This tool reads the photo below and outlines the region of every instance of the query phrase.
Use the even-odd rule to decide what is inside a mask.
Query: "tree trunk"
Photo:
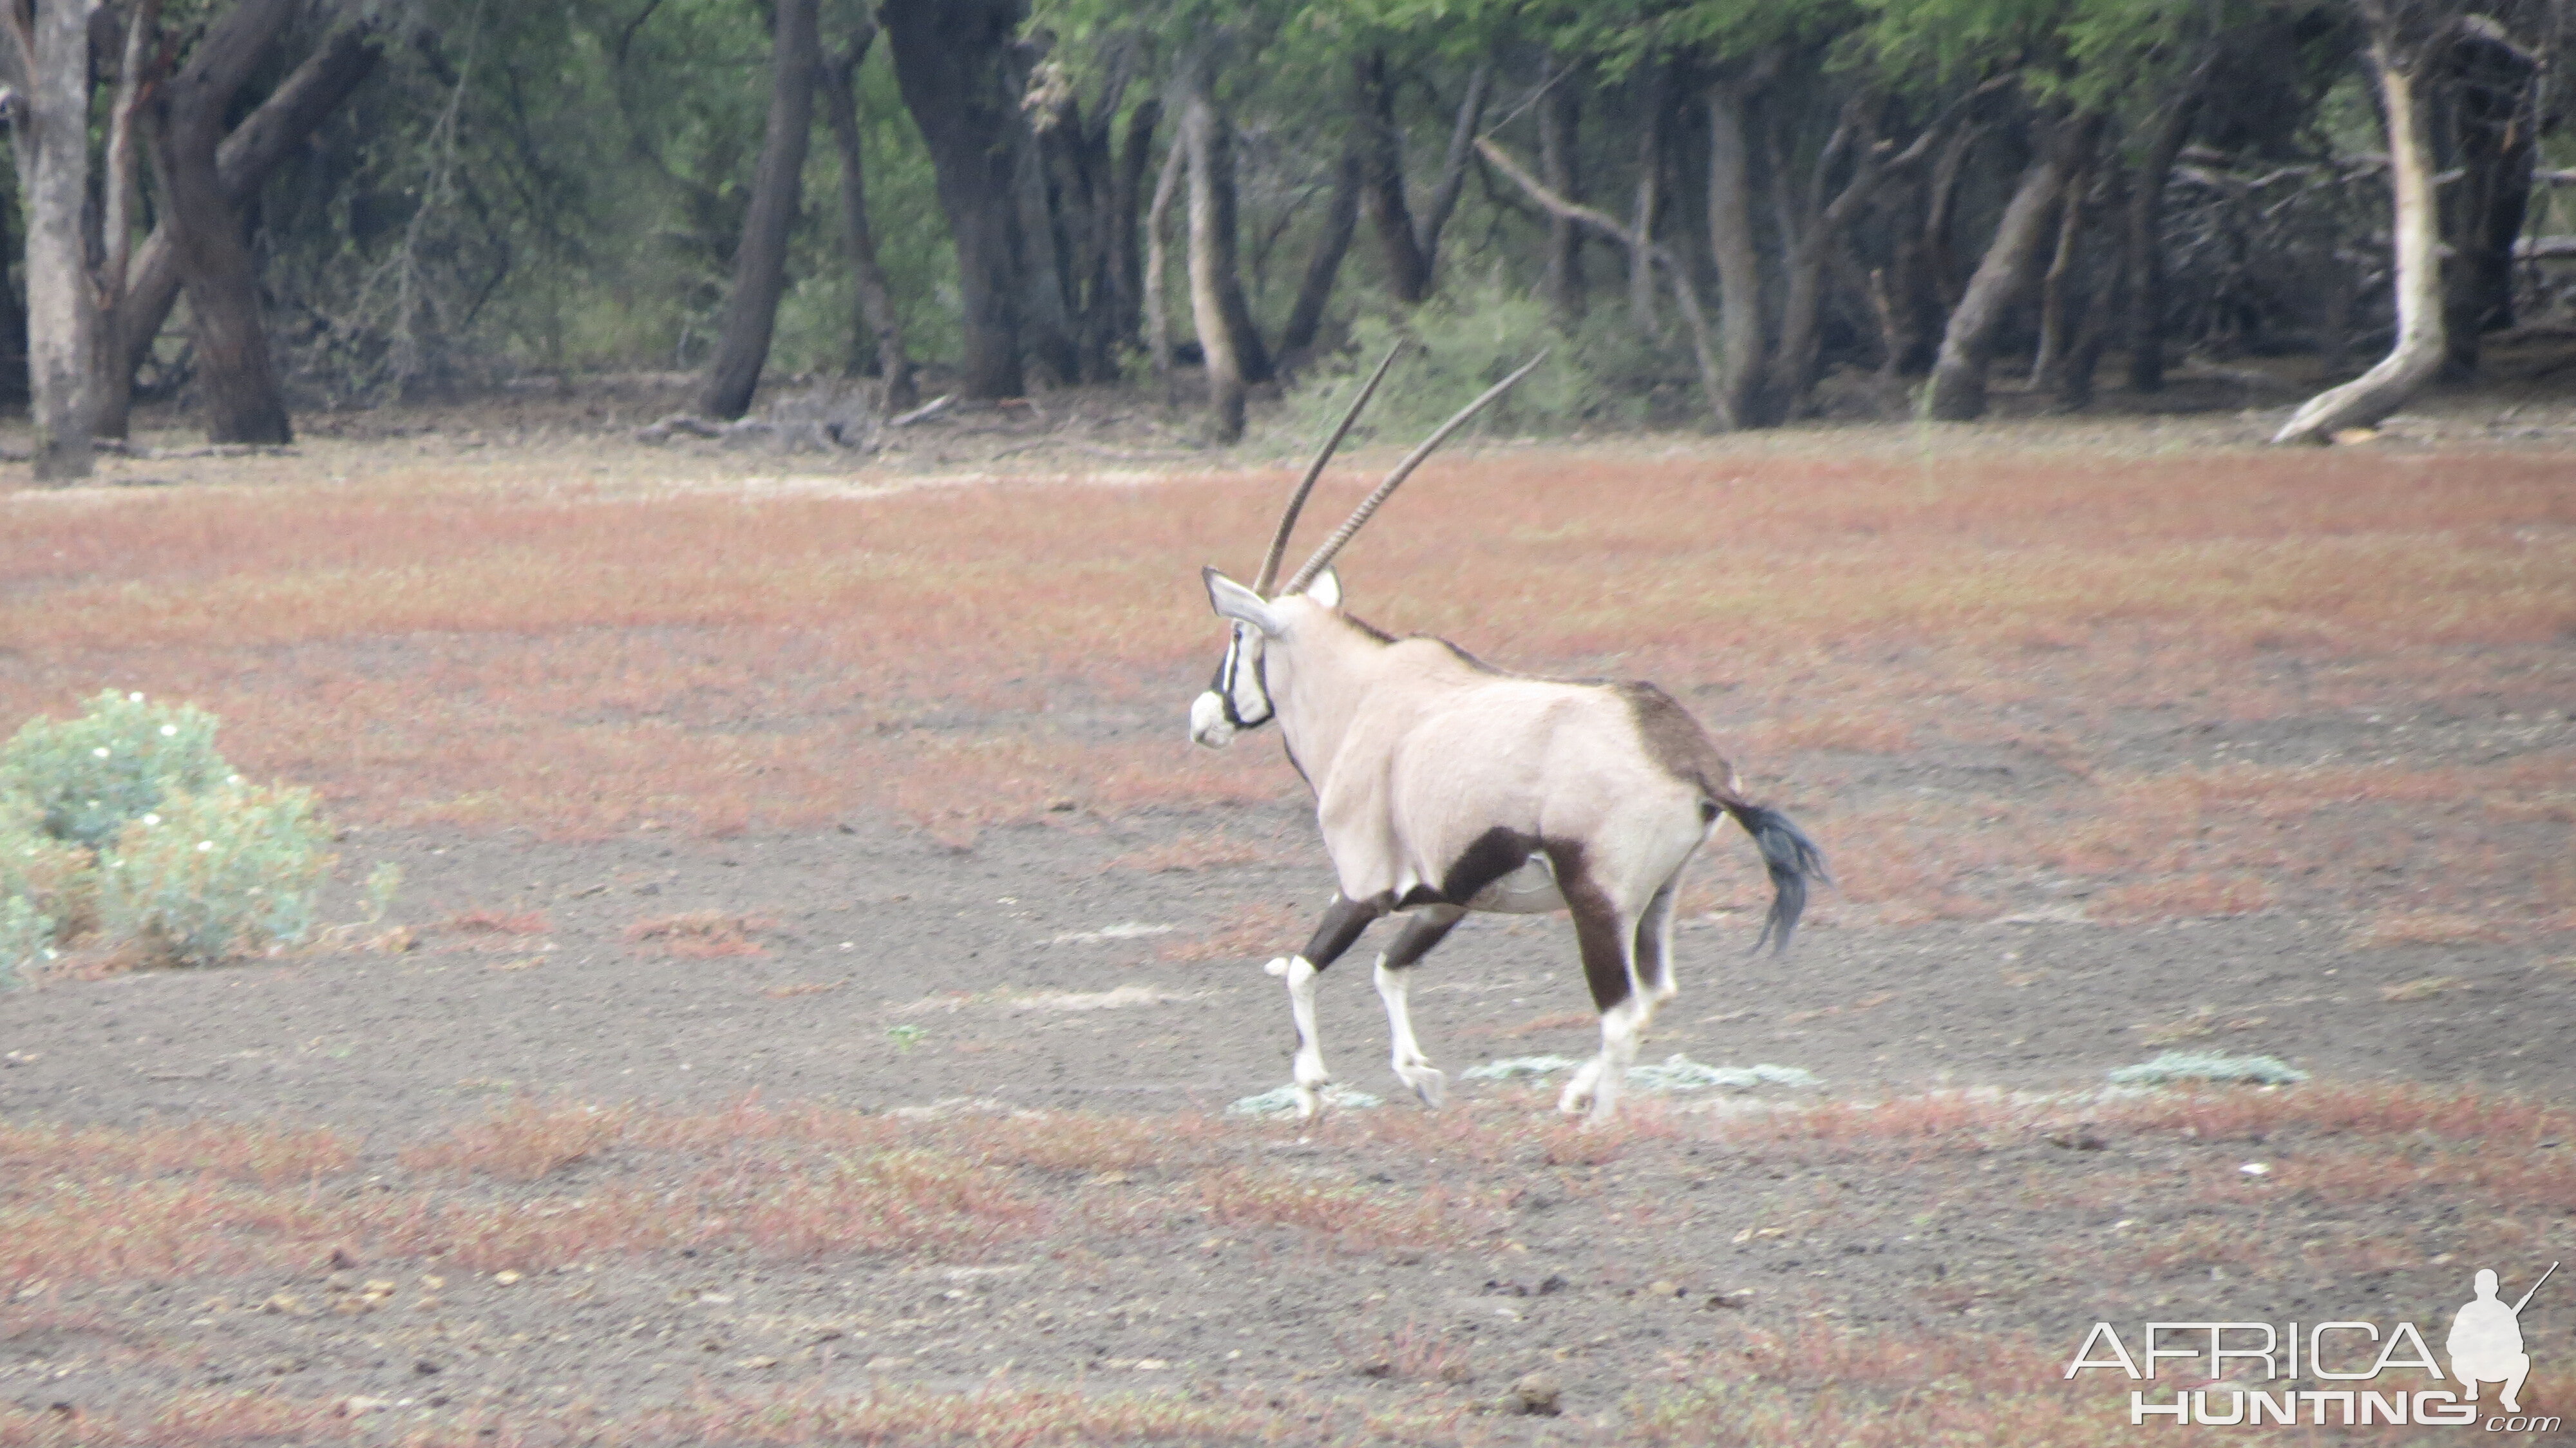
[[[1203,49],[1184,62],[1181,140],[1187,152],[1189,249],[1188,266],[1193,317],[1205,361],[1215,439],[1224,444],[1236,443],[1243,433],[1246,384],[1268,378],[1268,359],[1253,328],[1240,290],[1230,129],[1214,103],[1211,61]]]
[[[240,0],[199,40],[189,62],[159,91],[156,169],[192,318],[208,440],[217,443],[284,444],[293,434],[268,349],[256,264],[237,208],[227,197],[217,168],[225,114],[240,87],[293,17],[297,0]]]
[[[1280,339],[1279,351],[1283,359],[1301,354],[1313,345],[1341,264],[1355,232],[1359,212],[1362,164],[1358,156],[1346,151],[1338,165],[1332,199],[1290,315]]]
[[[857,301],[850,369],[855,372],[870,364],[883,383],[881,406],[888,415],[912,408],[918,401],[916,381],[889,284],[878,257],[866,196],[864,155],[855,98],[855,76],[876,36],[874,22],[862,20],[847,49],[822,68],[817,75],[840,166],[838,197],[844,244],[851,266]]]
[[[1476,128],[1481,119],[1493,71],[1490,60],[1480,60],[1472,71],[1457,115],[1439,179],[1418,222],[1417,249],[1423,262],[1425,295],[1436,283],[1440,238],[1462,192]]]
[[[1177,134],[1168,149],[1145,220],[1146,250],[1142,288],[1142,301],[1148,350],[1153,372],[1163,382],[1167,407],[1174,399],[1174,352],[1171,338],[1167,289],[1167,216],[1187,167],[1188,147]]]
[[[124,365],[127,348],[117,329],[131,263],[139,188],[135,129],[152,55],[159,45],[160,0],[139,0],[129,11],[109,117],[100,226],[100,254],[94,283],[99,331],[90,356],[94,373],[94,437],[124,439],[128,434],[133,371]]]
[[[1122,350],[1136,344],[1142,317],[1142,249],[1139,238],[1140,202],[1144,195],[1143,182],[1162,108],[1160,101],[1145,100],[1130,113],[1124,144],[1116,161],[1110,196],[1108,268],[1114,290],[1109,328],[1114,348]]]
[[[963,304],[960,392],[973,399],[1019,396],[1023,391],[1015,181],[1024,125],[1008,50],[1025,15],[1025,0],[886,0],[879,13],[892,50],[899,88],[923,136],[934,167],[937,193],[952,234]]]
[[[770,101],[765,135],[735,257],[734,272],[709,372],[697,404],[701,415],[728,420],[742,417],[750,406],[770,348],[777,306],[786,286],[786,247],[801,204],[801,180],[812,127],[815,83],[821,64],[818,0],[777,0]]]
[[[2188,141],[2202,104],[2202,77],[2195,75],[2169,106],[2142,161],[2127,208],[2124,269],[2128,280],[2125,333],[2128,384],[2133,391],[2145,393],[2161,390],[2164,374],[2164,329],[2168,305],[2162,225],[2163,200],[2176,159]]]
[[[1580,96],[1572,87],[1570,67],[1552,57],[1538,104],[1540,144],[1540,176],[1550,190],[1570,202],[1581,204],[1583,195],[1579,142]],[[1542,291],[1558,328],[1572,332],[1586,312],[1586,288],[1582,259],[1583,227],[1570,217],[1550,213]]]
[[[380,55],[377,33],[354,24],[335,31],[223,140],[216,157],[217,176],[228,206],[238,209],[247,203],[283,161],[295,153],[372,71]],[[144,363],[182,288],[177,256],[166,221],[154,227],[134,256],[117,314],[115,333],[123,339],[127,377]]]
[[[41,482],[65,482],[87,477],[92,468],[93,383],[98,323],[86,256],[83,215],[89,181],[89,38],[85,6],[58,2],[36,5],[31,35],[14,8],[4,23],[12,26],[20,93],[18,126],[21,185],[27,208],[26,278],[35,478]]]
[[[1983,415],[1986,405],[1986,375],[1998,329],[2029,284],[2032,265],[2047,238],[2052,211],[2088,152],[2101,123],[2099,116],[2087,114],[2060,119],[2040,155],[2025,169],[1980,263],[1952,313],[1933,370],[1926,403],[1928,415],[1942,421],[1968,421]]]
[[[2094,385],[2102,352],[2127,308],[2130,282],[2127,250],[2123,245],[2108,261],[2106,273],[2088,296],[2069,343],[2064,362],[2053,380],[2057,408],[2071,413],[2089,406],[2094,398]],[[2110,161],[2106,177],[2106,206],[2112,216],[2124,216],[2130,175],[2125,164],[2115,158]]]
[[[1766,380],[1767,350],[1762,305],[1762,279],[1754,225],[1748,122],[1751,97],[1738,80],[1722,77],[1709,83],[1705,97],[1709,114],[1708,225],[1710,250],[1719,289],[1719,342],[1724,385],[1723,425],[1733,428],[1752,425]]]
[[[2522,233],[2528,209],[2541,120],[2534,103],[2538,68],[2532,55],[2513,43],[2490,19],[2469,21],[2448,56],[2456,181],[2440,190],[2453,262],[2446,270],[2446,338],[2450,367],[2466,374],[2477,369],[2483,333],[2513,324],[2513,246]]]
[[[5,260],[0,260],[0,403],[23,404],[31,399],[27,351],[28,319],[18,291],[7,281]],[[0,197],[0,259],[21,251],[15,239],[21,228],[18,221],[19,213],[15,193]]]
[[[2435,161],[2418,88],[2425,68],[2420,61],[2402,59],[2385,31],[2372,37],[2372,59],[2383,103],[2393,193],[2398,327],[2391,353],[2368,372],[2303,404],[2274,436],[2274,443],[2330,441],[2338,430],[2371,426],[2397,410],[2442,368],[2446,350]]]
[[[2029,379],[2034,390],[2053,391],[2061,384],[2069,347],[2069,291],[2078,262],[2086,220],[2085,194],[2092,180],[2089,168],[2071,176],[2060,202],[2055,244],[2040,283],[2039,332]]]
[[[1364,51],[1355,62],[1356,111],[1359,117],[1362,167],[1362,208],[1385,252],[1389,288],[1400,302],[1410,305],[1425,301],[1431,288],[1431,263],[1421,250],[1420,235],[1412,216],[1404,182],[1402,136],[1394,116],[1392,88],[1387,79],[1387,59],[1382,49]]]
[[[1019,139],[1018,158],[1012,172],[1017,214],[1020,274],[1023,280],[1022,341],[1024,350],[1042,366],[1056,385],[1073,385],[1084,379],[1077,336],[1072,295],[1079,260],[1068,256],[1070,239],[1059,234],[1057,201],[1048,183],[1046,163],[1038,137],[1024,133]]]
[[[1649,63],[1640,89],[1642,114],[1638,126],[1635,187],[1629,231],[1640,243],[1630,249],[1629,304],[1632,321],[1641,336],[1653,341],[1660,335],[1651,247],[1659,211],[1659,192],[1667,117],[1674,105],[1676,88],[1673,65]]]

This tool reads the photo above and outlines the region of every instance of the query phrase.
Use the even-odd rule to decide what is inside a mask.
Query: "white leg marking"
[[[1331,1080],[1323,1061],[1317,1035],[1314,1000],[1316,980],[1321,971],[1301,955],[1274,963],[1274,973],[1285,977],[1298,1039],[1292,1073],[1300,1104],[1300,1118],[1315,1116],[1322,1108],[1320,1089]]]
[[[1438,1110],[1445,1098],[1445,1073],[1433,1068],[1418,1044],[1409,1019],[1406,995],[1410,970],[1389,970],[1385,953],[1380,955],[1374,973],[1375,985],[1387,1010],[1392,1044],[1392,1067],[1397,1077],[1418,1096],[1427,1107]]]
[[[1629,997],[1602,1014],[1602,1052],[1580,1069],[1559,1100],[1559,1110],[1571,1114],[1589,1104],[1588,1124],[1599,1125],[1611,1119],[1628,1069],[1633,1065],[1642,1033],[1654,1010],[1650,997],[1634,992]]]

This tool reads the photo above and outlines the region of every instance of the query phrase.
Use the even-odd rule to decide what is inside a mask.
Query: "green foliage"
[[[1465,436],[1506,436],[1561,432],[1588,425],[1622,426],[1636,422],[1643,412],[1643,382],[1660,361],[1634,341],[1633,329],[1602,322],[1568,337],[1555,328],[1543,303],[1490,276],[1479,283],[1456,285],[1408,314],[1373,312],[1354,322],[1350,350],[1333,365],[1319,369],[1293,388],[1266,441],[1279,453],[1309,449],[1339,418],[1364,373],[1400,338],[1410,343],[1352,434],[1353,441],[1417,442],[1485,389],[1546,348],[1554,349],[1548,362],[1471,423]]]
[[[366,923],[370,925],[380,923],[389,911],[403,881],[404,873],[399,865],[388,861],[379,863],[370,874],[366,882],[367,911]]]
[[[315,892],[327,867],[326,834],[314,817],[312,795],[302,790],[229,785],[202,795],[173,795],[160,810],[129,823],[103,864],[100,910],[104,926],[114,937],[140,941],[178,963],[198,966],[301,937],[310,923]]]
[[[37,913],[30,901],[20,895],[0,899],[0,991],[12,989],[21,984],[21,971],[51,951],[54,923],[50,918]]]
[[[173,792],[204,792],[234,776],[214,747],[215,717],[191,706],[170,706],[110,690],[91,699],[78,719],[60,723],[42,718],[28,722],[0,753],[0,790],[19,795],[34,807],[40,828],[54,839],[95,848],[114,838],[129,822],[151,811]]]

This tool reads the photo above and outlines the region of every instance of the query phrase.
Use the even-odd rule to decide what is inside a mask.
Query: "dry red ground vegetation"
[[[2132,1443],[2125,1383],[2063,1374],[2083,1320],[2440,1320],[2476,1265],[2546,1265],[2576,1226],[2576,1111],[2477,1081],[2566,1079],[2540,1059],[2576,968],[2576,470],[2540,454],[1951,449],[1853,451],[1507,449],[1435,462],[1344,560],[1354,611],[1528,671],[1656,678],[1709,721],[1752,785],[1819,836],[1842,881],[1789,961],[1734,961],[1769,895],[1739,838],[1682,896],[1685,996],[1648,1051],[1799,1063],[1837,1043],[1826,1092],[1636,1097],[1603,1129],[1558,1120],[1547,1085],[1465,1079],[1437,1116],[1402,1101],[1291,1124],[1215,1114],[1283,1071],[1257,962],[1297,946],[1329,881],[1295,776],[1264,737],[1218,755],[1185,746],[1178,719],[1222,641],[1195,581],[1210,559],[1248,574],[1286,472],[874,485],[663,457],[642,483],[589,456],[392,467],[328,450],[214,487],[0,496],[0,732],[112,684],[209,706],[237,765],[321,789],[353,870],[396,857],[426,896],[252,967],[92,984],[78,961],[22,996],[0,1072],[0,1444],[1302,1443],[1843,1445]],[[1554,922],[1477,920],[1417,989],[1426,1043],[1453,1073],[1484,1055],[1588,1050],[1593,1026]],[[2298,1052],[2349,1034],[2340,1069],[2391,1078],[2106,1094],[2099,1071],[2163,1049]],[[1383,1092],[1382,1042],[1332,1019],[1334,1066]],[[1363,951],[1334,975],[1326,1007],[1376,1020]],[[2576,1380],[2553,1345],[2526,1396],[2563,1410]]]
[[[2576,691],[2559,639],[2576,624],[2576,489],[2557,457],[2396,453],[1623,458],[1536,453],[1436,461],[1348,559],[1353,607],[1396,628],[1443,633],[1510,667],[1653,675],[1715,717],[1756,778],[1823,789],[1927,742],[2014,747],[2056,765],[2057,788],[1972,815],[1865,799],[1828,824],[1853,899],[1899,922],[1993,911],[2034,843],[2055,870],[2124,874],[2105,909],[2130,921],[2256,911],[2308,892],[2345,893],[2400,849],[2446,863],[2421,910],[2484,914],[2517,931],[2576,911],[2576,873],[2524,851],[2498,881],[2474,852],[2488,822],[2576,820],[2576,760],[2560,749],[2485,768],[2350,757],[2221,769],[2096,757],[2084,721],[2187,701],[2196,715],[2243,722],[2373,703],[2398,679],[2421,701],[2481,698],[2542,713]],[[1218,638],[1195,591],[1199,562],[1242,561],[1267,529],[1277,479],[1256,474],[1101,485],[990,484],[842,498],[783,491],[625,493],[600,481],[527,494],[457,485],[208,492],[14,510],[0,621],[22,662],[0,676],[0,718],[63,709],[100,679],[191,698],[218,711],[242,763],[321,787],[343,819],[523,827],[570,839],[656,826],[722,833],[894,811],[961,845],[994,823],[1273,799],[1295,786],[1254,749],[1220,757],[1077,722],[1101,707],[1168,721]],[[2397,804],[2432,806],[2433,841],[2370,841]],[[1179,854],[1146,852],[1137,868],[1188,867]]]
[[[419,1356],[446,1391],[403,1402],[182,1388],[46,1409],[0,1409],[0,1444],[334,1441],[378,1411],[423,1445],[572,1435],[603,1444],[885,1441],[1054,1443],[1392,1439],[1437,1444],[1524,1441],[1491,1407],[1528,1360],[1510,1333],[1422,1307],[1464,1287],[1489,1321],[1590,1302],[1667,1345],[1638,1364],[1616,1414],[1565,1419],[1554,1442],[1710,1444],[2113,1443],[2127,1430],[2126,1381],[2066,1380],[2066,1327],[2011,1308],[2082,1284],[2089,1312],[2190,1317],[2220,1301],[2258,1321],[2304,1313],[2318,1273],[2371,1275],[2388,1300],[2448,1307],[2463,1249],[2533,1256],[2576,1219],[2576,1179],[2558,1158],[2576,1112],[2522,1097],[2397,1085],[2195,1090],[2148,1097],[2019,1097],[1973,1092],[1714,1110],[1651,1101],[1603,1131],[1552,1122],[1535,1094],[1485,1101],[1450,1114],[1354,1113],[1304,1125],[1039,1113],[908,1118],[751,1097],[710,1113],[525,1100],[398,1151],[399,1167],[357,1179],[352,1149],[310,1130],[198,1127],[205,1161],[186,1163],[167,1129],[14,1133],[0,1209],[0,1333],[118,1342],[124,1370],[148,1380],[176,1366],[184,1324],[224,1322],[235,1339]],[[819,1376],[839,1354],[957,1355],[998,1337],[1033,1355],[1096,1294],[1180,1289],[1217,1264],[1357,1300],[1318,1345],[1163,1335],[1180,1391],[1012,1383],[826,1392]],[[701,1383],[681,1404],[642,1412],[471,1395],[470,1382],[505,1365],[511,1340],[464,1352],[457,1324],[554,1298],[584,1303],[625,1342],[682,1355],[710,1331],[759,1381]],[[944,1327],[879,1288],[830,1304],[724,1309],[766,1277],[827,1261],[885,1283],[934,1264],[932,1301],[981,1304]],[[1578,1284],[1546,1276],[1538,1235],[1568,1229],[1636,1247],[1634,1272]],[[2047,1215],[2083,1238],[2034,1263],[1981,1256],[1980,1224]],[[1235,1343],[1318,1369],[1229,1384]],[[646,1334],[666,1294],[699,1322],[684,1341]],[[1893,1278],[1801,1268],[1892,1253]],[[2576,1378],[2553,1364],[2526,1391],[2555,1406]],[[2252,1143],[2280,1167],[2261,1179],[2238,1170]]]

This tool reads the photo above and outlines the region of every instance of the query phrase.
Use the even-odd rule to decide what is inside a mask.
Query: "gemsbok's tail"
[[[1768,807],[1729,800],[1721,805],[1749,834],[1758,848],[1776,892],[1761,934],[1752,950],[1758,952],[1768,943],[1777,953],[1785,952],[1805,907],[1810,879],[1830,886],[1834,882],[1816,845],[1788,817]]]

